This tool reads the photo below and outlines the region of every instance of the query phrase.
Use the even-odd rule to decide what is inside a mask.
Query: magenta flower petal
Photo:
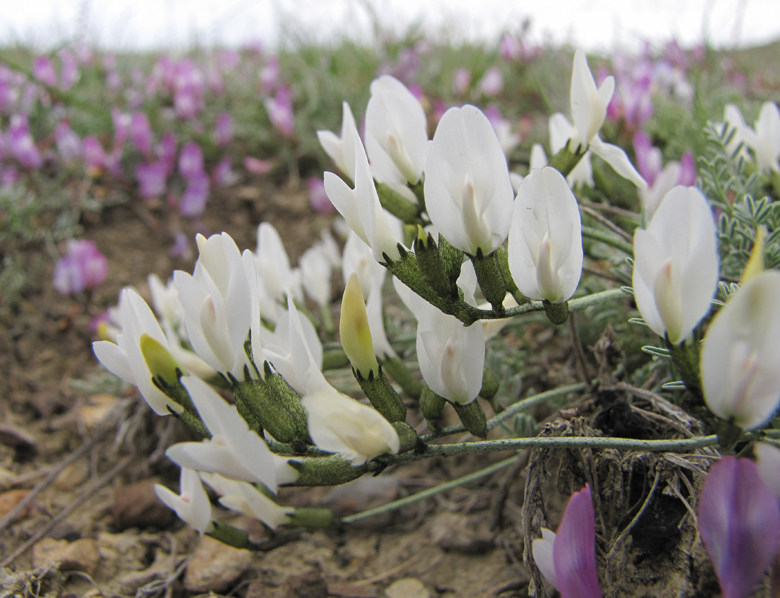
[[[602,598],[602,593],[599,584],[596,566],[595,541],[595,519],[590,488],[586,485],[583,489],[571,496],[558,529],[553,547],[553,557],[558,585],[562,598]]]
[[[756,464],[749,459],[726,456],[712,466],[702,489],[699,501],[698,528],[705,547],[712,561],[725,598],[747,598],[774,559],[780,540],[780,510],[777,499],[766,487],[760,478]]]

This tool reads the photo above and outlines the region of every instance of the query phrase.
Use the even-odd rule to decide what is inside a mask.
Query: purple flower
[[[233,184],[239,179],[232,168],[232,162],[230,158],[226,156],[216,165],[212,173],[212,180],[215,186],[220,187],[225,187]]]
[[[502,72],[499,68],[494,66],[487,70],[479,82],[478,86],[483,95],[490,97],[500,94],[503,89],[504,84]]]
[[[721,586],[724,598],[747,598],[773,561],[780,542],[780,510],[777,499],[767,488],[760,478],[756,464],[749,459],[726,456],[713,465],[702,488],[699,501],[698,528],[704,545],[711,559]]]
[[[18,170],[15,166],[12,165],[8,166],[0,166],[0,188],[4,188],[9,187],[14,184],[20,179],[20,175]]]
[[[637,131],[633,138],[633,143],[636,156],[637,168],[639,172],[649,186],[652,186],[656,178],[661,171],[663,166],[663,160],[661,151],[653,146],[651,141],[647,134],[642,131]]]
[[[334,212],[335,208],[329,198],[325,190],[323,179],[318,177],[310,177],[307,181],[310,203],[311,207],[319,214],[329,214]]]
[[[206,174],[201,173],[188,178],[185,192],[180,201],[179,210],[182,215],[189,218],[196,218],[202,214],[209,196],[209,179]]]
[[[599,584],[596,566],[595,541],[595,519],[590,488],[587,484],[583,489],[571,496],[556,534],[544,528],[542,530],[543,538],[535,540],[532,545],[532,553],[537,566],[544,576],[561,594],[562,598],[601,598],[602,594]]]
[[[54,87],[57,83],[57,75],[52,62],[47,56],[39,56],[34,59],[33,68],[33,74],[36,79],[49,86]]]
[[[233,136],[234,130],[233,120],[230,114],[225,111],[218,116],[215,128],[215,136],[214,134],[215,141],[218,146],[223,146],[229,143]]]
[[[687,186],[694,186],[696,182],[697,174],[695,163],[692,153],[687,150],[682,156],[680,160],[681,171],[679,179],[677,184]]]
[[[279,69],[278,58],[274,56],[271,56],[264,67],[260,70],[260,77],[261,89],[264,91],[269,91],[274,89],[277,87],[279,78]]]
[[[156,153],[158,160],[165,164],[167,172],[170,175],[173,171],[176,159],[177,145],[177,141],[175,136],[172,132],[168,131],[164,135],[160,142],[156,145]]]
[[[77,294],[87,289],[98,287],[106,278],[108,265],[106,257],[99,252],[94,241],[82,240],[70,240],[67,244],[67,252],[56,264],[53,275],[53,285],[58,292],[64,295]]]
[[[80,74],[78,68],[78,63],[75,55],[71,51],[63,50],[60,54],[60,58],[62,63],[60,89],[67,91],[80,79]]]
[[[184,144],[180,152],[178,164],[179,172],[185,179],[189,179],[200,176],[204,173],[204,164],[202,152],[198,144],[194,140]]]
[[[106,159],[105,152],[99,140],[93,136],[86,136],[83,140],[82,144],[83,156],[86,168],[90,175],[96,175],[104,168]]]
[[[114,129],[114,144],[117,146],[122,145],[128,137],[132,121],[132,118],[130,114],[124,113],[116,106],[111,107],[112,120]]]
[[[136,178],[139,184],[139,193],[144,198],[152,198],[161,196],[165,192],[167,175],[167,168],[165,163],[158,161],[153,163],[141,164],[136,167]]]
[[[267,98],[264,102],[270,120],[273,126],[285,137],[292,137],[294,130],[294,116],[290,89],[286,86],[280,86],[274,98]]]
[[[461,68],[457,68],[453,73],[452,91],[455,96],[464,96],[468,90],[471,84],[471,74],[467,69]]]
[[[58,152],[64,162],[72,162],[81,156],[82,150],[82,145],[81,140],[77,134],[73,131],[67,121],[62,121],[55,127],[55,140]]]
[[[182,230],[178,230],[175,234],[174,241],[174,245],[169,250],[169,256],[175,258],[180,258],[186,260],[190,260],[193,255],[191,244],[188,236]]]
[[[29,131],[28,123],[26,117],[19,115],[15,115],[11,120],[7,136],[7,139],[12,153],[19,163],[21,165],[26,168],[35,169],[41,166],[43,161],[40,153]]]
[[[151,156],[153,137],[153,132],[147,116],[144,112],[137,112],[132,115],[130,126],[130,136],[134,145],[147,158]]]

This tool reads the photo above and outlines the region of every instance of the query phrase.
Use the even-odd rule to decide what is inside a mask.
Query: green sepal
[[[491,305],[494,311],[499,315],[503,315],[505,311],[503,303],[507,290],[506,284],[496,251],[487,256],[483,255],[480,248],[477,255],[471,258],[475,269],[479,285],[485,298]]]
[[[447,402],[445,399],[436,393],[428,386],[424,384],[420,396],[420,408],[431,431],[435,432],[441,429],[440,422],[442,414]]]
[[[392,386],[382,370],[382,366],[379,364],[377,376],[372,369],[366,378],[355,368],[353,368],[353,373],[362,390],[371,403],[373,407],[391,423],[405,421],[407,408],[400,396]]]
[[[419,448],[420,440],[415,430],[407,424],[403,422],[393,422],[392,424],[398,435],[400,440],[400,445],[399,454],[414,450]]]
[[[304,507],[306,508],[295,508],[288,516],[288,521],[285,526],[309,529],[324,529],[332,526],[338,521],[330,509]]]
[[[368,464],[356,466],[336,455],[324,457],[310,457],[292,458],[288,460],[288,464],[298,471],[299,475],[295,481],[286,485],[295,486],[330,486],[344,484],[360,477],[368,471]]]
[[[499,389],[500,383],[496,375],[489,368],[485,367],[483,370],[482,386],[479,392],[479,396],[493,404],[492,401]]]
[[[266,362],[264,380],[245,375],[244,380],[240,381],[231,376],[230,381],[238,402],[240,401],[253,418],[254,424],[263,428],[279,442],[290,444],[299,450],[312,443],[308,433],[307,416],[298,395],[280,375],[273,372]]]
[[[452,403],[464,427],[473,435],[482,438],[486,438],[487,434],[487,421],[485,413],[483,409],[476,399],[469,403],[464,405],[456,403]]]
[[[426,280],[440,296],[452,300],[458,300],[458,288],[455,280],[450,276],[441,259],[437,245],[430,233],[425,234],[422,228],[418,227],[418,236],[415,241],[415,252],[419,266]]]
[[[575,148],[575,151],[572,151],[567,144],[556,154],[549,161],[548,165],[558,170],[564,177],[568,176],[577,165],[584,155],[586,149],[581,146]]]
[[[344,368],[351,365],[349,359],[343,349],[344,348],[339,347],[337,348],[332,348],[326,349],[323,353],[323,360],[322,371],[325,371]]]
[[[568,302],[556,303],[552,303],[547,300],[543,300],[544,309],[547,316],[551,323],[558,325],[565,323],[569,316]]]
[[[376,189],[382,207],[405,223],[410,224],[416,224],[420,213],[419,206],[403,196],[384,183],[376,182]]]

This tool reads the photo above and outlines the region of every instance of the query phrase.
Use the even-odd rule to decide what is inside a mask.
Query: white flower
[[[759,117],[754,126],[755,134],[752,146],[755,153],[757,165],[763,171],[780,171],[780,137],[780,110],[774,102],[766,102],[762,106]]]
[[[504,241],[508,233],[513,192],[505,157],[495,133],[487,117],[476,107],[468,105],[461,108],[450,108],[442,117],[432,140],[425,170],[424,190],[427,211],[434,226],[452,245],[472,256],[492,254]]]
[[[179,292],[170,278],[167,284],[163,284],[160,278],[154,274],[148,276],[148,283],[152,298],[152,305],[161,318],[160,324],[168,341],[167,349],[174,358],[183,368],[185,372],[195,375],[205,380],[215,376],[217,371],[192,351],[182,346],[182,341],[189,343],[184,322],[185,314],[179,296]]]
[[[211,366],[218,371],[232,374],[239,379],[243,379],[245,365],[251,374],[255,371],[245,351],[244,344],[251,334],[252,355],[260,355],[260,311],[254,258],[248,250],[241,254],[232,238],[226,232],[206,239],[200,234],[197,238],[200,255],[192,275],[179,270],[174,273],[174,283],[178,290],[185,313],[186,330],[194,351]]]
[[[481,388],[484,369],[485,353],[485,341],[482,328],[479,324],[466,327],[457,318],[443,313],[418,296],[396,278],[393,280],[396,291],[418,321],[416,347],[419,366],[424,380],[433,391],[451,402],[463,405],[470,403],[477,397]]]
[[[385,211],[381,205],[366,154],[358,135],[357,130],[353,128],[344,135],[351,135],[356,147],[354,189],[350,188],[342,179],[330,172],[324,173],[324,184],[328,197],[353,231],[372,249],[375,259],[379,262],[385,262],[385,253],[392,261],[401,258],[397,245],[402,241],[396,234]]]
[[[671,343],[678,344],[684,341],[708,312],[718,284],[718,259],[715,224],[709,205],[699,190],[693,187],[677,186],[667,194],[651,220],[647,230],[637,229],[634,235],[634,257],[633,288],[638,309],[648,326],[660,336],[666,336]]]
[[[323,348],[317,332],[312,322],[307,317],[301,317],[293,301],[289,297],[287,310],[277,305],[277,314],[275,318],[275,327],[273,332],[266,329],[260,330],[263,337],[263,355],[296,392],[302,393],[306,391],[305,378],[299,378],[299,373],[308,372],[309,367],[321,372],[323,356]],[[309,351],[301,354],[301,341]],[[302,341],[298,339],[301,334]]]
[[[352,232],[348,238],[344,248],[342,272],[344,279],[349,280],[352,274],[356,274],[364,297],[367,297],[366,306],[375,355],[380,360],[397,357],[387,338],[382,313],[382,290],[386,276],[387,270],[374,260],[369,248]]]
[[[626,154],[620,147],[603,142],[599,137],[598,133],[606,117],[607,108],[615,88],[614,77],[607,77],[602,83],[601,87],[597,88],[583,51],[580,47],[575,53],[570,94],[572,115],[576,132],[569,142],[569,147],[573,150],[582,145],[603,159],[621,176],[631,181],[640,188],[646,186],[646,182],[632,165]]]
[[[553,154],[556,154],[565,147],[571,138],[577,134],[574,127],[562,113],[555,113],[550,118],[548,122],[550,145]],[[591,152],[587,151],[567,176],[567,181],[572,188],[584,185],[594,187],[593,172],[591,161]],[[547,165],[546,157],[544,161],[537,167],[543,167]],[[532,162],[531,170],[535,167]]]
[[[366,112],[366,148],[372,171],[378,180],[394,187],[417,183],[421,178],[428,150],[427,123],[424,111],[418,100],[401,82],[389,75],[385,75],[372,82],[370,87],[371,93]]]
[[[177,443],[167,449],[166,456],[179,465],[205,472],[215,472],[233,479],[261,483],[275,493],[279,483],[293,482],[297,477],[297,472],[288,464],[286,459],[272,453],[263,439],[247,427],[247,423],[238,413],[235,406],[229,405],[206,383],[196,377],[182,377],[181,379],[201,418],[211,434],[211,438],[198,442]]]
[[[508,247],[509,266],[512,276],[520,291],[529,298],[557,303],[567,301],[575,292],[582,274],[583,252],[581,237],[581,221],[577,201],[563,176],[554,168],[547,167],[531,172],[523,181],[514,204]]]
[[[218,474],[201,473],[201,478],[218,493],[220,504],[229,509],[240,512],[249,517],[255,517],[268,526],[274,529],[289,522],[289,516],[293,511],[293,509],[280,506],[253,485],[246,482],[232,480]]]
[[[317,131],[317,135],[321,145],[330,158],[332,159],[337,167],[353,181],[355,177],[355,156],[356,152],[355,141],[351,134],[351,130],[356,130],[356,124],[349,105],[343,101],[343,114],[341,132],[340,138],[330,131]]]
[[[720,124],[722,134],[725,128],[734,129],[734,133],[726,147],[730,154],[734,154],[739,146],[742,144],[738,155],[749,160],[748,148],[755,146],[755,131],[745,123],[744,119],[738,107],[732,104],[727,104],[724,109],[724,123]]]
[[[701,377],[705,400],[709,409],[719,417],[730,420],[743,429],[760,428],[774,413],[780,399],[780,302],[780,271],[768,270],[753,277],[731,296],[726,304],[715,317],[710,325],[704,340],[701,356]]]
[[[341,393],[328,384],[302,397],[302,404],[308,415],[309,434],[317,447],[327,452],[337,453],[354,465],[359,465],[382,454],[389,453],[397,454],[400,448],[400,441],[397,433],[391,424],[377,411]]]
[[[327,308],[331,300],[331,263],[320,247],[316,245],[305,251],[299,260],[299,264],[303,288],[307,295],[321,308]]]
[[[279,304],[286,305],[286,297],[291,294],[295,300],[303,301],[300,270],[292,268],[282,240],[277,230],[269,222],[262,222],[258,228],[258,242],[254,257],[261,303],[261,312],[263,317],[272,318],[277,311],[271,307]]]
[[[140,343],[142,335],[148,335],[170,351],[170,346],[164,333],[149,306],[134,290],[127,288],[120,293],[119,307],[122,332],[116,337],[116,344],[110,341],[98,341],[93,344],[93,351],[100,362],[110,371],[128,383],[137,386],[142,396],[157,415],[169,415],[169,408],[178,413],[183,409],[159,390],[152,381],[153,376],[141,351]]]
[[[178,517],[197,530],[202,534],[207,531],[211,524],[211,506],[208,496],[203,488],[197,472],[190,468],[182,467],[180,478],[180,494],[178,495],[166,487],[159,484],[155,484],[155,493],[162,502],[171,509],[175,511]]]

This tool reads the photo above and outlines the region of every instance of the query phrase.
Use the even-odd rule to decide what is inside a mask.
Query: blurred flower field
[[[367,103],[388,74],[403,85],[421,105],[431,156],[460,153],[435,137],[439,122],[470,116],[447,110],[470,103],[484,112],[505,157],[515,195],[523,179],[537,192],[517,195],[530,210],[544,189],[563,187],[576,202],[555,207],[555,215],[583,224],[582,280],[567,273],[558,285],[546,281],[517,290],[531,299],[556,304],[633,285],[637,297],[593,307],[564,326],[548,308],[491,330],[489,320],[466,329],[488,345],[484,366],[501,390],[486,397],[487,374],[476,383],[489,419],[523,398],[587,383],[592,391],[573,408],[561,399],[539,404],[488,429],[457,407],[444,412],[438,430],[413,392],[421,377],[397,366],[415,355],[414,319],[429,321],[431,335],[447,327],[411,303],[381,276],[387,338],[373,338],[373,348],[409,407],[408,426],[428,441],[457,425],[457,440],[521,438],[541,435],[606,436],[657,439],[682,427],[701,433],[683,413],[690,373],[667,360],[702,320],[671,327],[667,310],[649,317],[631,270],[638,238],[663,237],[649,219],[679,225],[679,217],[658,207],[673,188],[697,186],[708,199],[716,219],[721,305],[742,278],[762,225],[766,228],[765,268],[779,268],[780,118],[770,106],[780,98],[779,44],[735,51],[680,47],[673,41],[632,56],[620,52],[586,59],[598,87],[615,78],[602,129],[581,137],[584,156],[561,176],[531,174],[546,164],[559,167],[579,124],[570,110],[574,49],[528,45],[526,29],[505,34],[491,46],[444,44],[412,29],[403,38],[381,34],[373,47],[344,42],[286,48],[195,49],[185,54],[111,54],[74,44],[44,55],[24,46],[0,49],[0,500],[0,596],[272,596],[277,597],[526,596],[543,578],[528,566],[531,547],[523,499],[544,496],[550,521],[561,521],[569,497],[587,476],[570,451],[554,462],[540,451],[503,462],[518,451],[421,460],[332,488],[278,488],[278,502],[293,510],[326,507],[346,523],[327,530],[275,533],[245,513],[228,520],[264,546],[257,553],[225,546],[179,522],[155,496],[155,483],[176,489],[179,469],[164,456],[171,444],[198,440],[198,435],[174,417],[156,418],[136,389],[107,372],[93,356],[92,342],[115,339],[119,291],[131,286],[162,315],[174,270],[191,272],[208,238],[226,231],[240,249],[255,250],[267,280],[290,286],[289,311],[299,309],[321,342],[330,384],[353,396],[366,388],[357,363],[337,332],[343,291],[352,270],[361,277],[377,263],[356,251],[332,199],[353,189],[328,170],[358,181],[351,164],[337,160],[347,137],[347,109],[365,138]],[[651,485],[648,466],[682,487],[701,486],[700,463],[684,458],[631,463],[644,482],[625,481],[608,503],[634,524]],[[673,536],[680,504],[665,494],[651,510],[663,532],[638,531],[654,574],[686,577],[655,562]],[[663,394],[681,409],[639,424],[608,401],[628,387],[640,397]],[[420,196],[424,182],[419,171],[393,188],[392,173],[383,177],[369,154],[382,200]],[[479,471],[485,473],[398,511],[349,517]],[[270,294],[259,308],[269,334],[288,331],[268,314],[289,303]],[[553,226],[528,260],[508,257],[511,272],[533,267],[556,233]],[[696,581],[698,595],[717,595],[721,569],[708,568]],[[643,595],[638,590],[602,576],[601,589],[606,596]],[[403,231],[420,256],[430,245],[421,228]],[[615,450],[596,465],[615,474],[627,466]],[[611,555],[610,575],[631,560],[623,545]],[[188,369],[194,354],[183,339],[175,358]],[[506,289],[494,300],[481,279],[482,296],[498,315]],[[438,388],[423,370],[425,383],[443,396],[450,387],[444,371]],[[722,419],[740,424],[743,413],[711,408]],[[573,509],[582,506],[598,488],[579,491]],[[383,449],[367,457],[358,451],[350,463],[374,462]],[[469,353],[459,365],[466,371],[480,358]],[[743,415],[753,429],[769,416]],[[647,327],[629,322],[638,305]],[[198,360],[206,379],[220,370]],[[551,469],[564,471],[556,484],[549,481]],[[215,387],[227,397],[227,375]],[[589,591],[598,591],[599,579],[588,578]],[[479,244],[461,250],[482,256]],[[363,371],[381,369],[370,358]]]

